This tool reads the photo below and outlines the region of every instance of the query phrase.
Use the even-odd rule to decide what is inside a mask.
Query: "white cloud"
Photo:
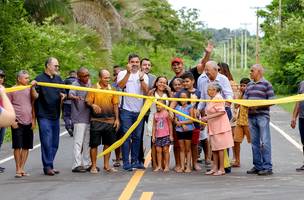
[[[255,34],[256,30],[256,18],[255,9],[252,9],[252,7],[264,7],[270,4],[272,0],[168,0],[171,5],[177,10],[183,7],[192,8],[198,8],[200,11],[200,20],[204,22],[207,26],[211,28],[215,28],[219,29],[225,27],[232,29],[237,29],[242,27],[241,23],[250,23],[247,28],[251,32],[249,33]]]

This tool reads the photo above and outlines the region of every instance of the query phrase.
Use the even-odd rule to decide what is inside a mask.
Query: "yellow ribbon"
[[[125,141],[135,129],[143,118],[153,103],[154,102],[172,112],[176,113],[189,119],[195,122],[202,124],[207,124],[182,113],[171,108],[162,103],[157,101],[157,99],[173,101],[178,101],[203,102],[229,102],[243,105],[248,107],[257,106],[263,106],[276,104],[280,104],[299,101],[304,101],[304,94],[300,94],[292,96],[282,98],[278,99],[266,100],[245,100],[241,99],[227,100],[214,100],[192,99],[168,98],[164,98],[162,97],[158,98],[154,97],[141,95],[122,92],[109,90],[105,90],[90,88],[69,85],[40,82],[36,83],[40,86],[57,88],[83,91],[105,93],[112,94],[122,96],[126,96],[138,98],[142,98],[146,99],[145,104],[144,104],[140,113],[136,121],[129,129],[121,139],[117,141],[112,145],[100,154],[97,156],[100,157],[109,153],[117,148],[122,145]],[[7,93],[22,90],[32,86],[15,86],[17,87],[8,88],[5,90]]]
[[[131,126],[121,139],[117,141],[104,151],[100,154],[98,155],[98,159],[99,158],[109,153],[117,148],[122,145],[125,141],[136,128],[141,121],[145,115],[146,113],[150,108],[153,103],[153,100],[151,99],[147,99],[144,104],[138,117],[134,124]]]
[[[239,104],[247,107],[260,106],[264,106],[278,104],[288,103],[292,102],[303,101],[304,99],[304,94],[300,94],[282,98],[277,99],[263,100],[249,100],[241,99],[221,100],[199,99],[187,99],[173,98],[155,97],[129,93],[109,90],[105,90],[90,88],[76,86],[61,84],[60,84],[41,82],[36,83],[41,86],[58,88],[65,89],[77,90],[93,92],[107,93],[122,96],[126,96],[138,98],[151,99],[156,99],[172,101],[179,101],[202,102],[229,102]],[[26,88],[31,87],[29,86],[16,86],[18,87],[7,88],[6,91],[7,93],[25,89]]]

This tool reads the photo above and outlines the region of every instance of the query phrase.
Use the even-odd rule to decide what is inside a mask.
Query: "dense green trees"
[[[153,72],[157,74],[170,74],[170,61],[173,56],[182,56],[188,66],[193,64],[200,57],[207,42],[208,36],[202,24],[198,19],[198,9],[183,9],[176,12],[166,0],[132,0],[128,1],[110,0],[24,0],[16,1],[0,1],[0,65],[8,74],[7,84],[12,85],[15,81],[15,73],[21,69],[28,69],[33,77],[42,71],[44,60],[50,56],[58,57],[61,65],[61,72],[64,77],[67,71],[77,68],[82,65],[86,65],[96,73],[97,68],[110,68],[114,64],[126,65],[128,53],[134,52],[151,59],[154,65]]]
[[[269,5],[265,11],[260,11],[259,13],[265,20],[261,27],[265,33],[263,40],[262,55],[264,61],[272,70],[270,78],[277,92],[283,94],[296,92],[297,84],[304,79],[304,0],[288,0],[282,1],[282,9],[281,24],[279,20],[279,0],[273,0],[273,2]]]

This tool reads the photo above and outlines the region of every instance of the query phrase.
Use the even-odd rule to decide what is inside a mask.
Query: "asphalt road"
[[[1,150],[0,161],[0,165],[6,168],[5,173],[0,175],[0,200],[34,200],[55,200],[101,199],[105,200],[116,199],[127,199],[128,194],[133,200],[144,199],[152,199],[148,197],[140,197],[145,194],[153,199],[173,199],[177,200],[194,199],[210,199],[214,200],[229,199],[267,199],[286,200],[303,199],[304,173],[295,172],[295,168],[299,167],[303,162],[302,151],[285,138],[289,136],[293,140],[295,144],[300,144],[300,139],[297,130],[289,129],[290,114],[277,107],[272,107],[272,113],[271,120],[273,124],[282,130],[281,133],[272,127],[271,128],[273,157],[273,164],[274,174],[271,176],[263,177],[255,175],[247,175],[245,171],[252,167],[251,147],[244,141],[242,145],[241,154],[241,168],[234,168],[231,174],[219,177],[204,176],[205,169],[204,165],[202,172],[193,172],[189,174],[178,174],[172,171],[165,174],[161,172],[152,172],[150,167],[143,171],[139,172],[126,172],[121,169],[115,173],[102,172],[94,176],[90,173],[80,174],[71,173],[72,157],[72,139],[66,134],[61,137],[59,149],[54,166],[62,172],[54,177],[43,176],[41,160],[40,148],[33,150],[30,154],[26,168],[31,176],[20,179],[14,178],[15,173],[14,160],[2,161],[13,154],[9,144],[5,144]],[[102,159],[98,159],[98,164],[102,169]],[[173,168],[173,155],[170,163]],[[287,134],[284,137],[282,131]],[[39,140],[35,139],[37,145]]]

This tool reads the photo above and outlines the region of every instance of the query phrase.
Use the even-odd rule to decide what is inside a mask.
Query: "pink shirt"
[[[32,123],[32,113],[31,94],[31,90],[30,88],[26,88],[26,89],[14,92],[8,93],[7,95],[11,102],[14,108],[16,114],[16,118],[17,122],[24,125],[28,125]]]
[[[213,118],[208,120],[208,133],[209,135],[213,135],[226,132],[229,131],[231,131],[231,128],[230,123],[226,112],[225,114],[218,116],[220,117]],[[208,102],[207,105],[206,109],[205,109],[207,116],[214,113],[222,111],[225,111],[225,102]],[[212,99],[215,100],[221,100],[223,99],[221,95],[219,94],[218,94]]]
[[[170,121],[168,112],[165,110],[164,110],[160,112],[156,112],[154,115],[154,119],[156,124],[156,129],[155,134],[157,138],[162,137],[168,136],[170,134],[169,125]]]

